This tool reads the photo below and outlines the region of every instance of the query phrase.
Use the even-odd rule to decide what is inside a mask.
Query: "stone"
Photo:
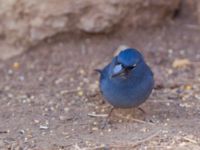
[[[198,23],[200,24],[200,1],[196,0],[195,3],[194,1],[192,7],[193,5],[193,9],[196,8],[197,8],[197,10],[196,15],[198,19]],[[194,27],[197,29],[199,29],[199,26]]]
[[[104,33],[108,33],[117,28],[128,27],[126,26],[132,25],[135,29],[139,26],[147,27],[152,26],[159,25],[172,16],[173,13],[177,8],[181,0],[118,0],[101,0],[97,1],[91,0],[41,0],[0,0],[0,18],[1,22],[0,27],[0,59],[6,59],[19,54],[46,39],[50,37],[52,38],[60,33],[76,33],[80,34],[84,32],[93,34]]]

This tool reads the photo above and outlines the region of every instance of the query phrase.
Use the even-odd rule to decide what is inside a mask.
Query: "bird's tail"
[[[98,74],[102,74],[102,70],[100,69],[94,69],[94,71],[100,73]]]

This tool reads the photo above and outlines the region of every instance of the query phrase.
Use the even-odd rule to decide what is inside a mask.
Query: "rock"
[[[191,61],[190,60],[186,58],[184,59],[179,59],[177,58],[173,61],[172,66],[174,68],[183,68],[187,66],[191,65]]]
[[[128,45],[119,45],[115,51],[114,52],[113,56],[117,56],[121,51],[131,47],[127,46]]]
[[[196,15],[198,19],[198,23],[200,24],[200,1],[197,0],[192,3],[193,5],[192,4],[193,8],[192,6],[193,9],[197,9],[197,11],[195,15]],[[195,28],[199,29],[199,26],[195,27]]]
[[[107,33],[118,27],[125,27],[132,24],[134,27],[141,26],[146,27],[162,23],[171,16],[178,6],[180,0],[132,0],[100,0],[102,1],[86,0],[47,0],[0,0],[0,18],[1,22],[0,27],[0,59],[7,59],[24,51],[45,39],[61,33],[76,32],[80,34],[81,32],[94,33]]]

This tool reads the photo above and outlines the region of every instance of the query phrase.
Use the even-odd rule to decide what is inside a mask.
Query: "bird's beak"
[[[124,75],[125,71],[125,70],[122,66],[121,64],[117,65],[116,65],[113,70],[112,75],[111,77],[122,76]]]

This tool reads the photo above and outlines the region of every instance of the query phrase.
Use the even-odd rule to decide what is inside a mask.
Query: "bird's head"
[[[135,49],[129,48],[120,52],[115,58],[113,62],[113,66],[111,72],[111,77],[113,78],[118,77],[127,78],[130,73],[134,73],[135,70],[139,70],[137,69],[141,63],[142,62],[144,61],[143,58],[142,54],[138,51]]]

